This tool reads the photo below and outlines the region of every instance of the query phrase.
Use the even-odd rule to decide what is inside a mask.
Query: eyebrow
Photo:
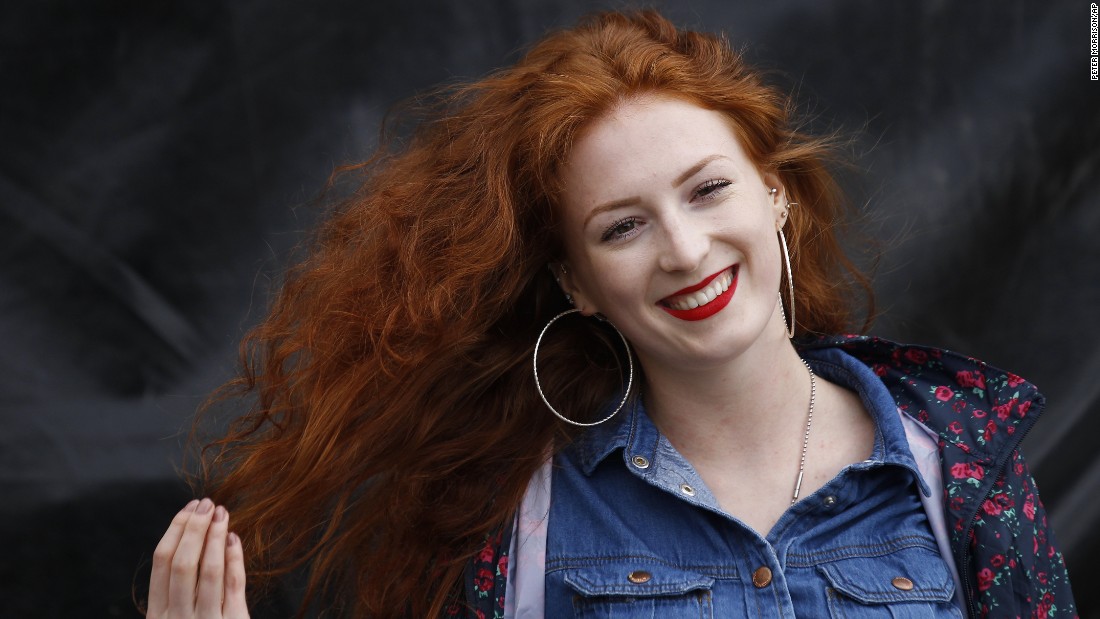
[[[582,226],[587,227],[591,219],[604,212],[627,206],[635,205],[641,201],[640,197],[636,196],[632,196],[627,198],[616,200],[602,204],[593,209],[586,217]],[[712,162],[718,159],[729,159],[725,155],[719,154],[713,154],[704,158],[688,169],[674,180],[671,184],[672,188],[677,188]]]
[[[729,158],[720,154],[713,154],[701,160],[678,177],[673,181],[672,186],[674,188],[678,187],[712,162],[718,159]]]
[[[591,220],[596,216],[604,212],[627,206],[635,205],[641,201],[640,197],[634,196],[632,197],[611,201],[598,206],[588,213],[582,226],[586,228]]]

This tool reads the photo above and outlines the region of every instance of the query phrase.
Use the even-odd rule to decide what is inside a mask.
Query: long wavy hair
[[[371,161],[348,168],[355,186],[315,235],[302,262],[290,270],[269,314],[241,343],[242,374],[222,392],[251,397],[252,406],[224,437],[203,449],[202,477],[212,498],[229,506],[249,559],[250,586],[300,569],[307,577],[302,612],[312,605],[358,616],[435,616],[458,599],[463,567],[488,536],[512,519],[530,478],[549,452],[566,444],[574,434],[548,412],[537,395],[531,369],[532,348],[543,324],[568,306],[547,265],[562,257],[557,211],[561,169],[579,132],[619,102],[636,94],[663,93],[727,115],[748,155],[761,170],[777,172],[791,200],[800,203],[786,229],[792,250],[799,333],[836,333],[852,328],[851,293],[867,283],[842,254],[835,233],[841,218],[840,193],[826,168],[830,144],[802,133],[792,124],[790,99],[765,81],[719,36],[678,30],[655,12],[597,14],[539,41],[518,63],[475,82],[448,89],[419,107],[425,114],[408,140],[383,146]],[[621,353],[595,320],[563,319],[540,350],[540,376],[549,393],[573,418],[592,418],[621,387]]]

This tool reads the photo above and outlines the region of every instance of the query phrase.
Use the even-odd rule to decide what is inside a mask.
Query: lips
[[[683,320],[696,321],[708,318],[725,308],[731,300],[735,290],[737,281],[738,265],[734,265],[707,277],[698,283],[683,289],[659,301],[657,305],[672,316]]]

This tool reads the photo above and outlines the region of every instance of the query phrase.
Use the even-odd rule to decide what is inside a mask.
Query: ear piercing
[[[559,286],[560,289],[561,285],[561,275],[567,275],[567,270],[564,264],[559,264],[560,274],[556,274],[552,265],[546,265],[551,272]],[[575,302],[571,294],[563,290],[563,292],[567,301],[571,306],[575,306]]]
[[[773,197],[777,194],[778,190],[777,188],[769,188],[768,194]],[[786,208],[795,207],[799,205],[797,202],[789,202],[786,204]],[[783,215],[786,216],[786,210]]]

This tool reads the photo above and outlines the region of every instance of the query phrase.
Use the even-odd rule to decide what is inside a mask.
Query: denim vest
[[[545,617],[961,617],[954,600],[955,581],[937,546],[918,493],[928,491],[914,461],[892,396],[867,366],[839,349],[804,351],[816,374],[858,393],[877,426],[871,458],[846,467],[834,479],[787,510],[765,537],[723,512],[701,478],[650,421],[640,400],[613,420],[594,429],[555,458],[546,546]]]

